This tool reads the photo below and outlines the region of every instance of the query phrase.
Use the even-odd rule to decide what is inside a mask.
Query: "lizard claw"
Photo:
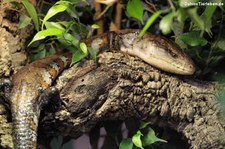
[[[11,88],[12,86],[12,81],[8,78],[1,78],[0,81],[0,87],[7,87]]]
[[[39,101],[38,99],[40,107],[44,107],[47,111],[55,111],[59,108],[57,107],[60,107],[61,103],[59,92],[59,90],[55,87],[50,87],[45,90],[42,90],[39,97]]]
[[[0,81],[0,89],[3,90],[4,94],[4,96],[8,101],[10,98],[10,93],[12,86],[12,81],[8,78],[1,78]]]

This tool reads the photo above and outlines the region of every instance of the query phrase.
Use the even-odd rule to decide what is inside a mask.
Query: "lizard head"
[[[138,37],[139,31],[132,31],[134,32],[120,33],[119,35],[120,41],[120,50],[125,53],[127,53],[131,55],[136,56],[140,58],[149,64],[164,71],[183,75],[192,75],[195,71],[195,67],[193,62],[182,50],[179,46],[172,41],[166,38],[160,36],[154,35],[147,33],[140,39]]]

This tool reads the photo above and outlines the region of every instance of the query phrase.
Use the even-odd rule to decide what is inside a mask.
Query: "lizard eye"
[[[170,53],[173,58],[177,58],[178,57],[176,53],[172,52],[173,51],[171,50],[167,50],[170,51],[171,51]]]

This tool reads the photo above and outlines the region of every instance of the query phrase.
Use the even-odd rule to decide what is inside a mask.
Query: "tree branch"
[[[99,27],[97,31],[97,33],[98,35],[104,33],[104,28],[103,19],[101,18],[102,19],[98,19],[96,22],[96,23]],[[96,18],[101,15],[101,4],[96,2],[95,0],[94,2],[95,12],[95,16],[94,17]]]
[[[181,132],[193,148],[197,149],[202,148],[219,148],[223,146],[225,142],[224,118],[220,117],[221,111],[220,111],[216,93],[217,87],[216,83],[204,82],[189,79],[184,76],[176,76],[159,71],[136,58],[131,57],[118,53],[102,53],[98,62],[98,67],[94,67],[95,65],[93,62],[89,61],[79,66],[78,65],[63,73],[58,82],[58,88],[61,88],[61,94],[63,105],[59,111],[55,113],[47,113],[41,123],[42,129],[51,127],[51,131],[48,129],[48,133],[59,134],[67,136],[77,137],[83,133],[88,132],[99,122],[110,120],[123,120],[130,117],[135,117],[143,120],[147,120],[154,124],[164,127],[169,127],[178,132]],[[70,73],[75,75],[64,87],[60,87],[61,82],[68,80]],[[79,76],[79,71],[87,69],[93,66],[87,73]],[[71,71],[76,71],[76,73],[71,73]]]

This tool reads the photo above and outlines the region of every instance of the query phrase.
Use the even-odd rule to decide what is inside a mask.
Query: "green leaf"
[[[72,26],[70,25],[76,23],[73,21],[59,21],[59,23],[63,26],[67,28],[68,26]]]
[[[33,5],[27,0],[22,0],[22,3],[26,9],[29,15],[32,19],[34,23],[34,25],[36,30],[39,31],[39,25],[38,16],[36,11]]]
[[[188,17],[186,14],[186,9],[182,8],[179,8],[176,12],[176,14],[178,22],[182,23],[181,22],[183,23]]]
[[[59,22],[46,22],[45,25],[47,29],[52,28],[56,28],[61,30],[65,30],[61,23]]]
[[[197,7],[193,7],[195,8],[189,8],[188,7],[187,12],[192,21],[193,23],[194,21],[194,23],[199,29],[204,30],[205,26],[204,22],[200,16],[198,15],[197,11]]]
[[[52,46],[48,49],[47,50],[47,55],[52,55],[56,53],[57,52],[55,48]]]
[[[127,139],[123,139],[120,144],[119,147],[119,149],[132,149],[133,148],[133,144],[131,139],[129,138]]]
[[[142,141],[143,139],[143,145],[146,146],[150,145],[156,142],[162,142],[167,143],[167,141],[159,138],[156,136],[154,130],[152,128],[148,127],[148,131],[146,135],[144,135]]]
[[[80,44],[80,48],[85,55],[89,54],[88,53],[87,47],[85,43],[81,42]]]
[[[172,12],[163,17],[161,21],[160,22],[159,26],[162,31],[163,35],[164,33],[165,35],[170,33],[171,31],[171,30],[173,19],[175,15],[175,14],[176,13]]]
[[[60,42],[64,45],[67,46],[71,46],[72,45],[76,47],[77,46],[78,46],[79,41],[72,35],[69,33],[63,33],[62,35],[58,35],[57,37],[59,41]]]
[[[141,1],[142,0],[129,0],[127,5],[127,9],[126,9],[129,16],[131,16],[139,20],[143,25],[143,17],[142,19],[143,15],[143,7]]]
[[[218,6],[213,6],[215,5],[211,6],[206,6],[206,7],[202,15],[206,17],[206,18],[210,18],[211,19],[217,7]]]
[[[70,16],[76,19],[79,19],[78,14],[78,13],[75,8],[74,6],[70,5],[68,5],[67,11]]]
[[[44,39],[49,36],[58,35],[63,33],[64,32],[60,29],[54,28],[50,28],[45,30],[44,30],[37,32],[37,34],[33,37],[32,41],[27,45],[29,46],[34,42],[39,40]]]
[[[132,137],[132,141],[135,145],[136,146],[142,149],[144,149],[142,146],[141,136],[143,136],[143,134],[138,130],[134,136]]]
[[[158,17],[162,12],[163,11],[158,11],[154,13],[147,21],[145,25],[139,34],[139,38],[142,37],[147,30],[153,23]]]
[[[100,28],[99,27],[97,24],[93,24],[92,26],[91,24],[91,28],[96,29]]]
[[[87,56],[87,55],[82,52],[81,50],[77,50],[73,55],[71,65],[78,62]]]
[[[173,33],[174,33],[176,37],[181,34],[183,34],[184,28],[184,24],[185,26],[184,22],[176,22],[178,23],[174,23],[172,27]],[[182,48],[180,49],[187,49],[187,44],[183,42],[180,38],[175,38],[175,42]]]
[[[97,54],[95,49],[91,47],[86,48],[88,49],[88,52],[93,60],[96,61],[97,57]]]
[[[224,51],[225,51],[225,39],[222,39],[217,42],[218,47]]]
[[[213,14],[215,11],[217,7],[218,6],[207,6],[204,12],[202,13],[201,18],[204,22],[205,26],[205,31],[210,35],[212,35],[211,29],[212,27],[212,21],[213,17],[212,19]]]
[[[208,42],[205,38],[201,37],[199,32],[193,31],[191,32],[189,32],[182,34],[179,36],[182,41],[191,46],[203,46],[207,44]]]
[[[34,48],[31,49],[33,50],[30,50],[31,61],[37,60],[45,57],[46,55],[46,49],[45,44],[40,44],[38,47]]]
[[[142,129],[147,127],[150,123],[151,122],[147,122],[141,121],[139,128]]]
[[[30,24],[31,20],[32,19],[25,14],[23,14],[20,16],[19,23],[19,28],[23,28]]]
[[[49,9],[43,20],[42,25],[42,31],[47,20],[49,20],[49,19],[57,14],[66,10],[68,6],[66,4],[68,3],[58,3],[61,1],[58,2]]]

